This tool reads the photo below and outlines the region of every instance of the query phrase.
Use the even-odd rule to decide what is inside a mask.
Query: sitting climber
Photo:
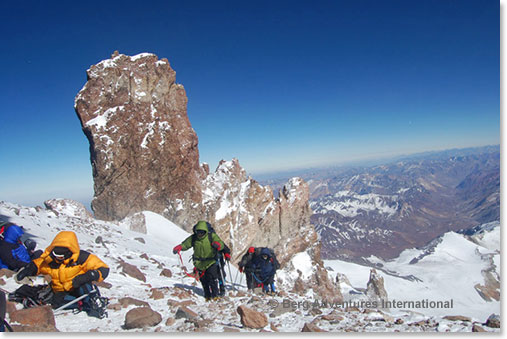
[[[193,228],[193,234],[185,239],[181,244],[174,247],[172,252],[175,254],[193,248],[193,259],[196,275],[196,279],[201,281],[206,301],[217,300],[219,296],[219,290],[217,281],[219,276],[219,268],[217,262],[217,253],[224,248],[224,243],[217,234],[208,231],[208,223],[205,221],[199,221]]]
[[[254,283],[254,279],[252,275],[253,269],[253,259],[255,258],[256,250],[254,247],[249,247],[246,253],[243,255],[241,260],[238,265],[239,266],[239,270],[241,273],[245,273],[247,285],[247,289],[250,290],[254,288],[255,287]],[[260,249],[256,252],[260,253]]]
[[[274,278],[276,271],[280,266],[274,254],[271,249],[265,248],[261,248],[260,255],[255,257],[253,261],[253,270],[252,274],[256,287],[262,287],[263,291],[268,294],[275,294],[276,292],[274,282]]]
[[[52,242],[46,249],[40,258],[35,259],[17,273],[16,280],[19,281],[28,276],[33,276],[42,274],[51,276],[51,288],[53,292],[49,302],[54,309],[58,308],[88,293],[88,296],[78,302],[68,306],[66,309],[76,309],[86,311],[88,315],[100,318],[105,317],[105,305],[108,299],[100,297],[97,286],[92,286],[91,282],[95,281],[99,282],[104,280],[109,274],[109,267],[95,255],[83,250],[80,250],[77,238],[74,232],[70,231],[63,231],[58,233]]]
[[[25,234],[23,230],[20,226],[14,224],[10,224],[3,234],[3,240],[0,240],[0,268],[5,268],[16,271],[29,264],[31,260],[35,259],[42,254],[42,251],[35,251],[36,243],[32,239],[27,239],[24,245],[21,241],[21,237]]]

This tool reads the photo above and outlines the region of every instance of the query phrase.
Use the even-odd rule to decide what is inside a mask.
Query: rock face
[[[230,161],[221,161],[215,172],[207,176],[203,182],[203,203],[206,213],[206,217],[214,226],[217,232],[227,244],[233,244],[233,255],[234,261],[244,254],[248,246],[262,246],[274,248],[278,259],[282,265],[296,253],[305,249],[317,241],[317,235],[310,223],[311,212],[308,202],[308,186],[301,178],[292,178],[280,191],[279,198],[276,198],[270,186],[263,186],[246,175],[246,171],[241,167],[237,158]]]
[[[116,53],[110,58],[90,67],[87,72],[88,81],[75,99],[75,110],[81,122],[83,130],[89,141],[95,193],[92,203],[92,208],[97,218],[105,220],[120,220],[133,213],[148,210],[165,215],[175,222],[182,224],[195,220],[194,211],[199,215],[199,205],[201,198],[200,176],[202,171],[199,165],[198,139],[190,124],[187,114],[187,97],[183,86],[175,83],[175,71],[171,68],[167,59],[159,60],[154,54],[144,53],[132,57]]]

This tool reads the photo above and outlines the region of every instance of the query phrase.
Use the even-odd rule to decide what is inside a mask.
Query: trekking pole
[[[228,261],[227,263],[229,274],[230,279],[232,279],[232,275],[230,267],[230,262]],[[231,282],[233,289],[237,290],[237,289],[232,281]]]
[[[96,290],[93,290],[88,293],[84,294],[77,298],[69,302],[58,308],[54,311],[54,313],[58,312],[75,303],[85,298],[91,294],[96,293]]]
[[[234,284],[236,285],[238,275],[239,271],[238,269],[236,272],[236,274],[234,280]]]
[[[179,257],[180,261],[181,265],[180,263],[180,268],[182,272],[181,277],[181,283],[183,286],[184,281],[183,280],[183,274],[186,274],[187,273],[185,267],[183,263],[182,257],[180,252],[178,252]]]

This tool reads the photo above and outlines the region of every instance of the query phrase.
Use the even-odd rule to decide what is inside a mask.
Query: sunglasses
[[[198,235],[202,235],[206,234],[206,231],[202,230],[197,230],[196,233]]]

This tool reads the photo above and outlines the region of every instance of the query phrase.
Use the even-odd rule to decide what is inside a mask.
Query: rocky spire
[[[92,208],[97,218],[105,220],[119,220],[136,212],[147,210],[159,213],[180,224],[190,223],[202,214],[200,203],[202,199],[201,184],[202,169],[199,165],[198,139],[187,117],[187,99],[184,87],[174,81],[176,74],[166,58],[159,60],[155,54],[144,53],[133,56],[127,56],[116,52],[110,58],[90,67],[87,72],[88,80],[75,99],[75,109],[82,125],[83,130],[89,141],[95,193],[92,203]]]

